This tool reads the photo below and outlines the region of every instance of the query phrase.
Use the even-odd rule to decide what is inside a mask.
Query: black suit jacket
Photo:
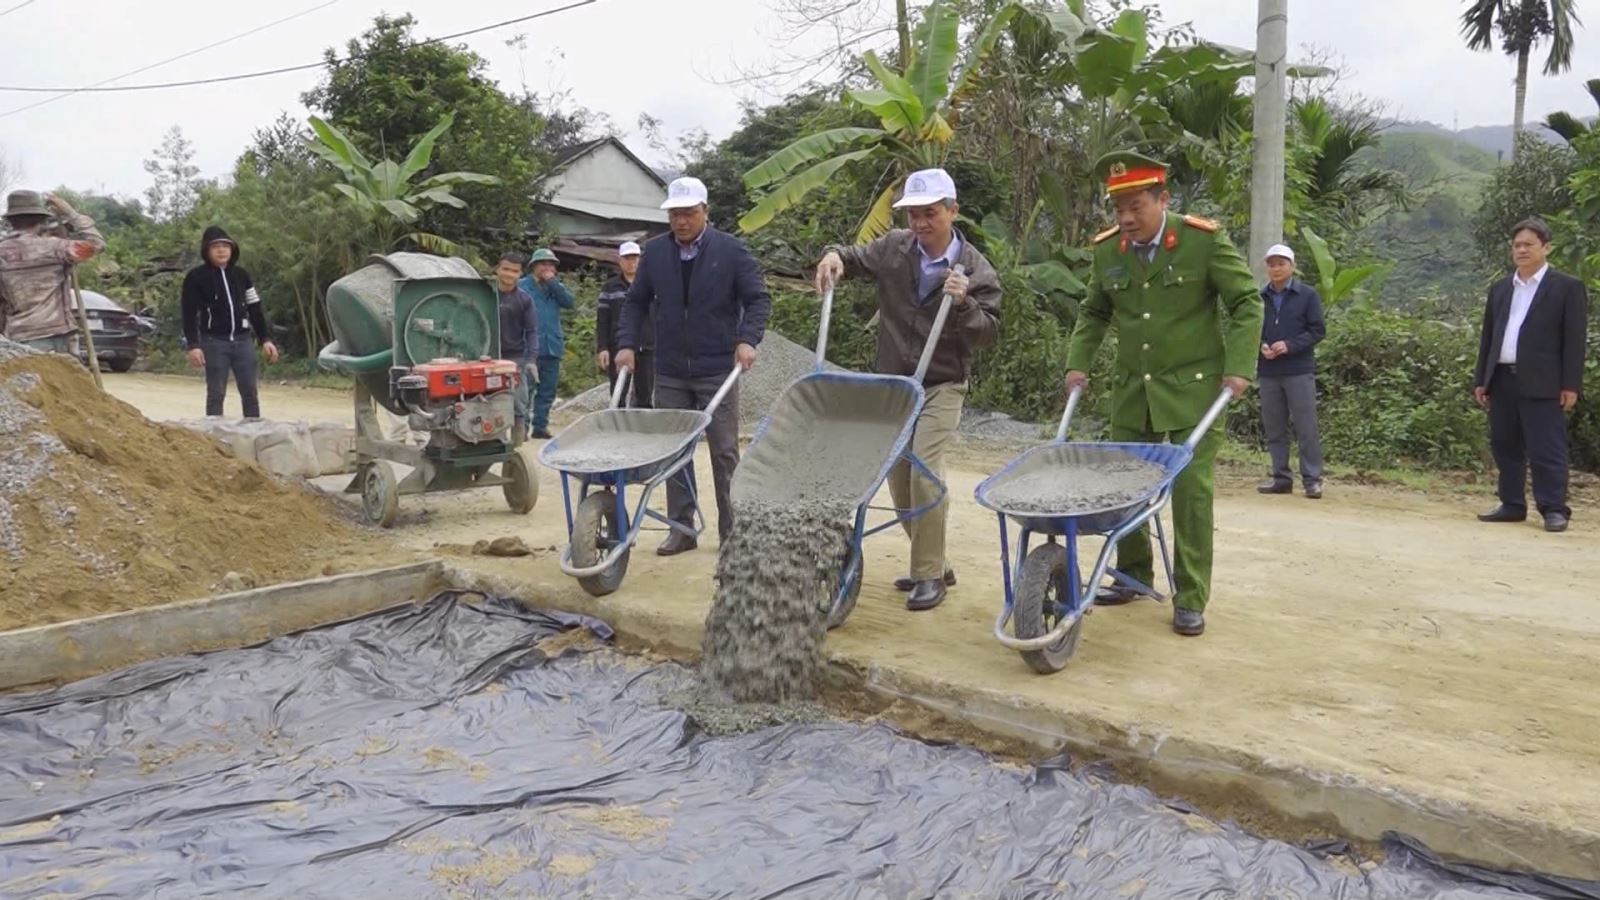
[[[1517,340],[1517,382],[1521,396],[1531,398],[1555,398],[1563,390],[1580,391],[1585,353],[1588,300],[1585,287],[1579,279],[1550,268],[1540,282]],[[1509,274],[1490,287],[1484,312],[1474,385],[1488,388],[1496,366],[1507,327],[1514,288]]]
[[[737,343],[760,346],[772,306],[757,263],[740,239],[707,226],[685,290],[679,248],[671,231],[646,241],[636,276],[620,312],[617,337],[618,348],[637,348],[648,324],[654,323],[656,375],[660,377],[687,379],[724,376],[732,370]]]

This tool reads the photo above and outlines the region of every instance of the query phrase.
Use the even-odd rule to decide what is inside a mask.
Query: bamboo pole
[[[102,376],[93,342],[93,338],[88,322],[81,290],[74,270],[69,270],[69,282],[75,300],[76,316],[80,333],[84,341],[88,364],[97,387],[104,391]]]

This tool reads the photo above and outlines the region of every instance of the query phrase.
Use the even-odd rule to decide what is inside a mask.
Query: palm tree
[[[1519,136],[1523,129],[1530,55],[1535,45],[1547,39],[1551,46],[1543,70],[1546,75],[1555,76],[1570,69],[1573,50],[1573,32],[1581,23],[1576,10],[1578,0],[1468,0],[1468,7],[1461,17],[1461,31],[1470,50],[1483,51],[1492,49],[1498,34],[1502,50],[1517,61],[1514,113],[1514,135]]]
[[[1592,128],[1579,117],[1565,111],[1557,111],[1549,114],[1543,123],[1545,127],[1559,136],[1569,144],[1573,143],[1581,136],[1590,132]],[[1600,107],[1600,79],[1591,79],[1585,83],[1585,89]]]

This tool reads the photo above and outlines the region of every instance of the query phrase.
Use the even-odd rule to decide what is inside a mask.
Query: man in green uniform
[[[1244,260],[1215,222],[1170,213],[1164,164],[1126,150],[1103,156],[1095,166],[1116,208],[1117,226],[1095,237],[1093,278],[1068,350],[1067,388],[1081,386],[1109,327],[1116,327],[1118,341],[1113,390],[1112,439],[1121,442],[1184,442],[1225,386],[1236,399],[1246,390],[1255,371],[1263,312],[1254,278]],[[1220,422],[1198,444],[1192,461],[1175,480],[1172,501],[1176,550],[1173,628],[1179,635],[1201,635],[1211,582],[1213,537],[1213,462],[1223,434]],[[1153,555],[1147,528],[1125,538],[1117,547],[1118,569],[1147,585],[1154,584]],[[1119,586],[1101,590],[1097,603],[1128,602],[1138,593]]]

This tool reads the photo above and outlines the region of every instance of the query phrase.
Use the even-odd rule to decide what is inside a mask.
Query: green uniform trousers
[[[1221,442],[1222,422],[1220,418],[1201,440],[1191,461],[1174,481],[1171,506],[1175,546],[1174,587],[1174,607],[1203,611],[1209,599],[1213,562],[1213,507],[1214,485],[1213,463]],[[1116,567],[1132,577],[1154,586],[1154,557],[1149,530],[1148,525],[1118,543]],[[1112,440],[1118,442],[1158,443],[1165,441],[1180,443],[1187,439],[1191,430],[1166,433],[1112,426]]]

